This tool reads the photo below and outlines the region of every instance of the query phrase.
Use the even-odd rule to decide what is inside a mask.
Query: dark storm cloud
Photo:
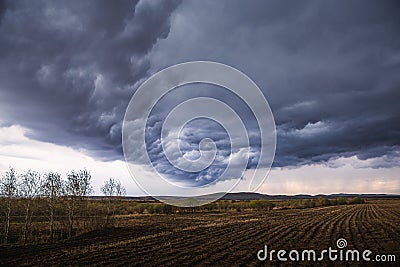
[[[200,4],[196,2],[186,2],[178,8],[181,16],[175,18],[170,36],[156,46],[152,64],[157,67],[189,60],[213,60],[229,64],[245,72],[261,87],[271,106],[276,120],[278,139],[275,166],[299,165],[325,161],[341,156],[357,156],[360,160],[375,157],[398,157],[398,153],[390,153],[399,150],[400,144],[400,16],[400,6],[397,1],[295,1],[264,1],[228,2],[204,1]],[[179,45],[178,52],[172,49]]]
[[[224,88],[212,85],[198,84],[192,84],[179,87],[162,97],[158,103],[154,107],[147,122],[146,133],[146,145],[150,160],[158,171],[166,175],[169,179],[181,182],[190,182],[190,186],[197,185],[204,185],[213,181],[221,175],[227,168],[231,152],[236,153],[236,159],[231,161],[233,168],[238,165],[238,158],[241,154],[232,147],[231,142],[237,143],[236,135],[238,131],[232,131],[229,136],[227,130],[222,127],[227,125],[227,121],[217,122],[209,119],[201,118],[194,119],[183,126],[179,136],[179,149],[182,153],[174,153],[172,159],[176,160],[181,157],[192,160],[200,159],[199,143],[206,138],[211,138],[215,144],[217,149],[215,160],[209,167],[202,170],[191,173],[185,171],[177,170],[168,160],[164,152],[165,147],[175,147],[166,134],[166,146],[163,147],[161,141],[161,135],[163,124],[166,120],[167,115],[180,104],[196,97],[211,97],[219,100],[232,107],[239,116],[247,130],[249,137],[249,144],[251,148],[247,168],[253,168],[257,166],[259,156],[260,144],[260,133],[256,128],[257,122],[252,112],[243,100],[238,98],[231,92]],[[195,110],[201,112],[202,109],[209,109],[207,103],[203,103],[201,107],[192,107],[189,113]],[[236,171],[228,178],[236,178],[240,171]],[[133,157],[139,163],[140,155],[135,153]],[[177,122],[179,114],[174,117]],[[236,124],[237,120],[233,120],[232,124]],[[233,125],[235,130],[238,125]],[[243,143],[242,139],[239,143]]]
[[[203,170],[195,172],[189,172],[178,170],[169,162],[164,153],[160,138],[162,129],[162,124],[163,118],[152,116],[146,128],[146,145],[150,160],[157,171],[167,176],[169,179],[181,182],[184,181],[189,182],[191,186],[198,185],[203,185],[212,182],[216,179],[223,173],[227,166],[226,159],[229,156],[231,148],[227,134],[223,128],[215,122],[204,119],[197,119],[190,122],[184,128],[180,137],[179,148],[182,152],[185,158],[192,160],[196,160],[200,157],[199,148],[199,144],[201,140],[210,136],[210,132],[213,133],[212,138],[216,145],[217,149],[216,157],[213,164]]]
[[[325,161],[342,156],[355,156],[363,160],[382,156],[393,166],[397,164],[393,158],[399,157],[400,143],[400,15],[399,1],[185,1],[181,4],[169,1],[143,1],[137,2],[108,1],[9,1],[5,4],[0,0],[0,123],[20,124],[32,130],[31,136],[37,139],[78,147],[84,146],[97,156],[109,159],[121,156],[121,124],[127,103],[135,90],[146,77],[158,70],[177,63],[192,60],[212,60],[232,65],[247,74],[259,85],[269,102],[276,120],[278,140],[274,166],[294,166]],[[208,96],[213,96],[227,103],[249,117],[248,113],[234,97],[221,91],[204,89]],[[150,152],[166,173],[176,174],[170,167],[161,160],[159,138],[151,135]],[[160,107],[160,114],[173,107],[176,101],[204,94],[196,92],[177,92]],[[214,129],[207,131],[220,142],[224,154],[227,147],[220,138],[221,133]],[[198,144],[198,136],[187,138],[189,150]],[[256,151],[248,166],[256,167]],[[375,162],[374,167],[389,167],[387,163]],[[258,144],[256,132],[252,144]],[[250,132],[256,126],[250,122]]]
[[[121,124],[124,111],[138,81],[147,76],[149,66],[148,55],[157,40],[168,37],[171,13],[176,7],[179,1],[100,1],[9,1],[5,3],[0,1],[0,83],[1,119],[3,123],[19,124],[31,130],[30,136],[40,140],[78,147],[85,147],[98,156],[106,158],[120,157],[121,137]]]
[[[6,8],[5,4],[5,0],[0,0],[0,25],[2,20],[3,15],[5,12]]]

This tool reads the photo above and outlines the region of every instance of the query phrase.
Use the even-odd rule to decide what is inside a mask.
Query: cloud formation
[[[278,143],[274,166],[296,166],[326,161],[332,158],[356,156],[362,159],[384,156],[398,157],[390,151],[398,151],[400,144],[399,74],[400,68],[400,36],[398,32],[400,20],[397,15],[400,10],[400,5],[395,1],[380,3],[372,1],[326,1],[322,2],[306,1],[299,3],[285,2],[253,1],[249,3],[204,1],[200,4],[193,1],[183,3],[174,17],[169,37],[156,45],[151,59],[154,66],[164,66],[188,60],[216,60],[233,66],[245,72],[260,86],[271,105],[277,125]]]
[[[108,1],[8,1],[0,6],[2,17],[0,28],[0,91],[2,120],[9,124],[17,123],[31,129],[33,137],[37,139],[77,147],[85,147],[98,157],[108,159],[121,156],[121,121],[127,104],[137,84],[148,75],[149,64],[148,55],[155,43],[160,39],[167,37],[170,29],[170,14],[180,2],[174,1],[119,1],[115,3]]]
[[[0,118],[3,125],[21,125],[28,130],[29,138],[76,148],[83,148],[94,157],[103,160],[122,159],[121,144],[121,125],[126,106],[138,86],[150,75],[163,68],[177,63],[194,60],[211,60],[231,65],[249,75],[260,87],[270,104],[277,124],[277,151],[274,167],[297,166],[319,163],[340,164],[340,158],[355,158],[373,168],[385,168],[399,166],[400,136],[400,51],[399,18],[400,6],[397,1],[354,1],[183,1],[44,1],[0,1]],[[157,167],[164,173],[179,177],[179,173],[165,161],[160,143],[159,126],[168,111],[181,102],[191,97],[207,96],[222,100],[236,110],[245,122],[250,137],[251,155],[248,168],[256,167],[260,140],[254,117],[243,102],[221,89],[205,86],[187,90],[176,90],[163,98],[155,109],[149,122],[147,148]],[[224,130],[205,122],[191,125],[184,131],[182,148],[187,157],[196,158],[199,140],[207,135],[215,140],[219,149],[215,167],[187,179],[208,181],[224,170],[230,149]],[[138,164],[144,155],[136,155]],[[358,162],[355,167],[367,167]]]

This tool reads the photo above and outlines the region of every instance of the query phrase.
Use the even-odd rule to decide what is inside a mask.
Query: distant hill
[[[237,193],[228,193],[220,199],[223,200],[278,200],[301,199],[308,199],[321,197],[324,198],[329,198],[329,199],[341,197],[348,198],[360,197],[361,198],[400,198],[400,195],[388,194],[349,194],[341,193],[324,195],[326,194],[310,195],[306,194],[290,195],[270,195],[251,192],[239,192]],[[157,199],[151,196],[142,196],[134,197],[128,196],[123,199],[135,201],[157,201]],[[205,199],[213,198],[213,194],[209,195],[205,195],[198,198]],[[101,199],[106,198],[103,196],[92,196],[91,199]],[[166,198],[165,196],[162,198]]]
[[[324,195],[326,194],[310,195],[305,194],[291,195],[269,195],[257,193],[245,192],[238,193],[229,193],[220,199],[227,200],[259,200],[263,199],[270,200],[276,200],[299,199],[303,199],[320,198],[318,197],[327,198],[339,198],[337,197],[352,198],[356,197],[365,198],[400,198],[400,195],[386,194],[347,194],[343,193]]]

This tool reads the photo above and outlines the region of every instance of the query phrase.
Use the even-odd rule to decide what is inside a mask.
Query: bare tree
[[[16,196],[17,192],[17,182],[16,171],[12,168],[10,166],[10,169],[4,173],[0,181],[0,192],[1,196],[5,198],[6,202],[5,220],[4,239],[4,243],[7,243],[10,226],[10,218],[11,214],[12,202],[13,198]]]
[[[123,196],[124,196],[126,192],[120,181],[112,178],[109,178],[109,180],[106,180],[101,188],[102,193],[107,197],[107,207],[106,222],[106,226],[109,222],[110,217],[110,213],[113,217],[115,213],[115,203],[111,208],[111,203],[113,196],[117,200],[118,200]],[[111,210],[112,207],[112,212]]]
[[[67,202],[69,227],[69,231],[68,233],[70,238],[72,236],[73,228],[75,217],[75,213],[76,205],[84,200],[92,192],[91,181],[91,177],[90,172],[85,169],[77,172],[73,171],[67,174],[66,191],[68,200]],[[86,212],[86,206],[85,209]]]
[[[112,196],[116,193],[116,183],[114,179],[113,178],[109,178],[109,180],[106,180],[101,188],[101,190],[103,193],[107,198],[107,205],[106,222],[106,226],[109,222],[109,218],[111,209],[111,200]]]
[[[71,171],[71,172],[67,174],[67,180],[65,189],[67,194],[67,200],[68,222],[68,236],[71,237],[72,235],[75,211],[75,207],[78,195],[79,195],[80,189],[80,185],[79,178],[78,174],[74,171]]]
[[[124,186],[123,186],[119,180],[116,180],[115,185],[115,191],[117,199],[116,199],[118,203],[120,202],[122,198],[126,195],[126,190]],[[115,207],[114,205],[113,214],[114,216],[115,211]]]
[[[63,182],[59,173],[54,172],[50,172],[46,174],[45,173],[42,185],[42,190],[43,194],[46,198],[48,205],[50,216],[49,220],[49,224],[50,238],[52,241],[54,238],[54,227],[55,207],[56,205],[58,200],[62,195],[64,190],[63,189]]]
[[[21,180],[19,186],[19,195],[24,199],[25,213],[25,220],[23,233],[23,237],[24,245],[28,240],[28,236],[29,238],[32,222],[33,211],[31,206],[33,199],[39,195],[41,187],[41,175],[35,171],[30,170],[21,175]]]
[[[126,194],[126,190],[124,186],[122,185],[120,181],[117,181],[115,186],[116,194],[119,199],[125,196]]]

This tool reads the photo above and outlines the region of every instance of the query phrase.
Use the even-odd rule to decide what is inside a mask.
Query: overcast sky
[[[129,101],[139,86],[154,73],[174,64],[196,60],[209,60],[231,65],[249,76],[259,86],[269,103],[275,119],[277,134],[276,154],[271,174],[258,192],[273,194],[322,193],[400,193],[400,5],[398,1],[135,1],[0,1],[0,167],[2,171],[13,165],[18,169],[57,170],[63,173],[71,169],[86,167],[92,171],[96,193],[104,179],[111,176],[121,179],[131,195],[143,195],[130,177],[124,162],[121,141],[122,120]],[[219,151],[215,166],[203,172],[186,175],[167,163],[160,148],[160,124],[173,107],[192,97],[204,96],[216,98],[230,105],[243,118],[250,134],[251,155],[245,176],[250,175],[256,166],[259,138],[253,116],[246,105],[224,89],[214,86],[197,85],[178,88],[162,99],[152,112],[147,129],[147,146],[150,157],[160,171],[177,179],[200,181],[216,179],[225,167],[230,148],[226,132],[216,123],[200,120],[186,126],[183,151],[195,158],[199,140],[205,137],[216,139]],[[142,168],[138,159],[137,168]]]

